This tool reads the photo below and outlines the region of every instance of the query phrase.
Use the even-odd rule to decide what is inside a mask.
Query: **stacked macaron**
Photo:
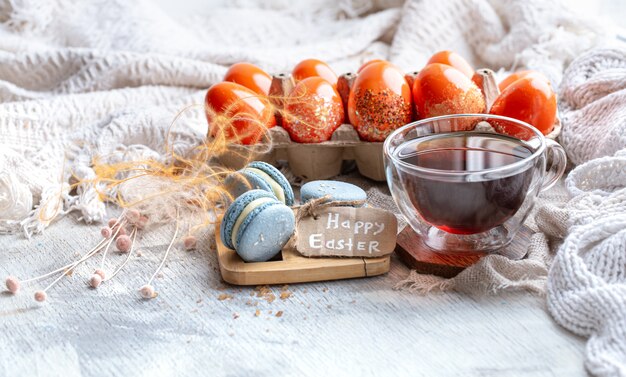
[[[301,189],[301,203],[303,204],[309,201],[331,195],[329,200],[333,201],[351,203],[355,206],[362,206],[367,198],[365,191],[359,187],[349,183],[337,181],[322,180],[305,183]]]
[[[253,189],[258,189],[267,191],[273,194],[281,202],[289,206],[294,205],[294,194],[290,184],[282,173],[272,165],[261,161],[256,161],[249,164],[244,168],[228,176],[225,182],[228,191],[236,198]]]
[[[279,253],[292,236],[295,230],[295,217],[292,209],[277,199],[275,195],[269,191],[263,190],[251,190],[239,196],[228,208],[221,223],[220,234],[222,242],[228,247],[235,250],[242,259],[247,262],[262,262],[270,259]]]
[[[223,244],[232,249],[246,262],[260,262],[269,260],[281,251],[295,231],[295,217],[293,211],[289,206],[294,205],[294,194],[290,184],[282,173],[272,165],[261,161],[255,161],[238,171],[228,176],[225,181],[226,187],[235,199],[233,203],[228,207],[221,224],[220,233]]]

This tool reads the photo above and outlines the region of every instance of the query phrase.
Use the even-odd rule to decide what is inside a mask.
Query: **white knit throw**
[[[586,366],[592,373],[603,376],[626,375],[624,283],[626,278],[624,219],[626,155],[624,51],[594,50],[581,57],[562,75],[574,58],[598,43],[599,30],[552,1],[422,0],[401,4],[400,0],[323,0],[315,3],[299,2],[286,9],[287,0],[275,0],[259,5],[251,1],[238,0],[233,8],[215,10],[207,16],[176,20],[147,1],[0,0],[0,232],[23,230],[27,236],[43,231],[56,217],[77,210],[85,222],[102,220],[106,212],[93,187],[81,186],[74,193],[69,190],[71,175],[81,178],[92,177],[91,158],[118,152],[112,158],[164,158],[163,140],[175,114],[187,105],[201,103],[205,88],[221,78],[229,64],[248,60],[271,72],[286,72],[301,59],[315,57],[328,61],[338,72],[354,71],[365,60],[386,57],[407,71],[418,69],[435,50],[452,49],[467,57],[475,66],[507,70],[530,68],[545,72],[560,90],[560,108],[564,126],[561,141],[573,163],[582,164],[571,172],[565,189],[545,194],[530,225],[536,232],[527,259],[515,263],[499,256],[489,256],[451,281],[412,274],[412,282],[435,289],[454,289],[473,293],[506,289],[521,289],[544,292],[547,277],[550,314],[564,327],[589,338]],[[191,111],[177,124],[171,137],[179,154],[199,144],[206,133],[206,123],[200,111]],[[552,256],[547,242],[566,238],[547,275]],[[381,205],[391,205],[388,196],[375,194]]]
[[[554,212],[568,215],[568,221],[561,224],[561,231],[568,234],[553,261],[548,278],[548,309],[557,322],[573,332],[588,337],[586,366],[592,374],[606,376],[626,376],[626,49],[620,50],[593,50],[576,59],[567,70],[562,85],[562,108],[566,127],[561,138],[571,160],[580,164],[567,177],[566,184],[572,198],[563,209]]]

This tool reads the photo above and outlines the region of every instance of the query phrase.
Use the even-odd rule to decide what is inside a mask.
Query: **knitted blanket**
[[[164,158],[164,138],[175,115],[186,106],[201,103],[206,87],[220,80],[229,64],[248,60],[271,72],[287,71],[301,59],[315,57],[325,60],[338,72],[354,71],[364,61],[375,58],[389,59],[407,71],[421,67],[433,52],[442,49],[456,50],[477,66],[503,71],[527,68],[543,71],[559,89],[563,132],[560,140],[576,167],[567,178],[563,190],[545,194],[530,225],[537,231],[527,259],[514,263],[496,255],[486,258],[453,281],[442,282],[433,277],[414,276],[408,280],[423,287],[425,278],[429,287],[474,292],[504,289],[525,289],[543,293],[548,279],[548,308],[558,323],[579,335],[590,336],[585,364],[591,373],[604,376],[626,375],[626,218],[626,56],[624,50],[590,50],[603,36],[598,27],[562,8],[558,3],[537,0],[521,1],[454,0],[448,1],[351,0],[307,2],[285,7],[288,2],[277,0],[261,5],[240,0],[234,6],[183,20],[174,19],[147,1],[0,0],[0,232],[22,231],[28,237],[41,232],[61,215],[77,210],[83,222],[101,221],[107,212],[94,187],[80,186],[74,193],[69,190],[70,179],[92,177],[91,158],[116,153],[117,159]],[[206,122],[201,111],[187,111],[169,137],[175,151],[182,155],[201,143],[206,133]],[[393,206],[388,194],[377,189],[369,192],[380,205]]]

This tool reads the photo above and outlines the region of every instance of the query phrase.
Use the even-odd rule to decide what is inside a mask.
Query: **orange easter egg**
[[[460,71],[448,65],[435,63],[428,65],[420,71],[413,84],[413,99],[415,103],[417,114],[419,118],[427,118],[444,115],[470,113],[483,113],[486,109],[486,103],[481,91],[472,80]]]
[[[444,51],[440,51],[434,54],[427,63],[426,65],[437,63],[447,65],[455,68],[471,79],[474,74],[474,70],[468,62],[460,55],[454,52],[445,50]]]
[[[339,94],[332,84],[320,77],[309,77],[298,83],[285,101],[285,113],[283,117],[283,126],[290,135],[291,140],[301,143],[317,143],[329,140],[334,132],[344,121],[344,114],[343,105]]]
[[[350,122],[356,129],[361,139],[367,141],[383,141],[394,130],[410,122],[411,118],[411,90],[402,72],[397,68],[389,63],[379,62],[365,67],[358,75],[350,92],[348,104],[348,114]]]
[[[375,64],[382,63],[391,64],[391,63],[385,60],[379,59],[373,59],[362,64],[360,68],[358,69],[357,73],[359,73],[364,69],[370,65]]]
[[[557,114],[557,100],[556,95],[549,82],[543,75],[532,74],[528,74],[523,77],[516,80],[507,86],[495,100],[490,111],[491,114],[505,116],[517,119],[530,124],[546,135],[553,130]],[[517,133],[515,125],[510,123],[504,124],[496,128],[498,132],[505,133],[513,136]]]
[[[261,97],[253,91],[239,84],[230,82],[221,82],[209,87],[205,99],[206,113],[209,124],[209,134],[213,137],[224,137],[226,141],[247,145],[256,143],[260,140],[267,129],[276,125],[276,121],[271,107],[265,98]]]
[[[297,64],[292,71],[292,75],[295,81],[297,82],[309,77],[320,77],[324,79],[330,83],[335,87],[337,82],[338,77],[332,69],[325,62],[315,59],[306,59]]]
[[[272,77],[260,68],[250,63],[243,62],[234,64],[229,68],[223,80],[224,81],[237,83],[251,90],[260,95],[268,95],[272,80]]]
[[[499,83],[499,89],[501,93],[510,85],[514,82],[522,78],[532,75],[542,79],[546,82],[550,83],[549,82],[548,78],[541,73],[536,71],[528,70],[522,70],[524,71],[519,71],[511,74]]]

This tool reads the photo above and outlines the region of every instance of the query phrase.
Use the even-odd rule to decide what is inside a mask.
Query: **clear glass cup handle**
[[[546,191],[555,185],[557,181],[561,178],[565,171],[567,163],[567,157],[565,151],[562,146],[553,140],[549,139],[546,139],[547,152],[549,157],[552,158],[548,160],[551,162],[542,184],[541,191]]]

